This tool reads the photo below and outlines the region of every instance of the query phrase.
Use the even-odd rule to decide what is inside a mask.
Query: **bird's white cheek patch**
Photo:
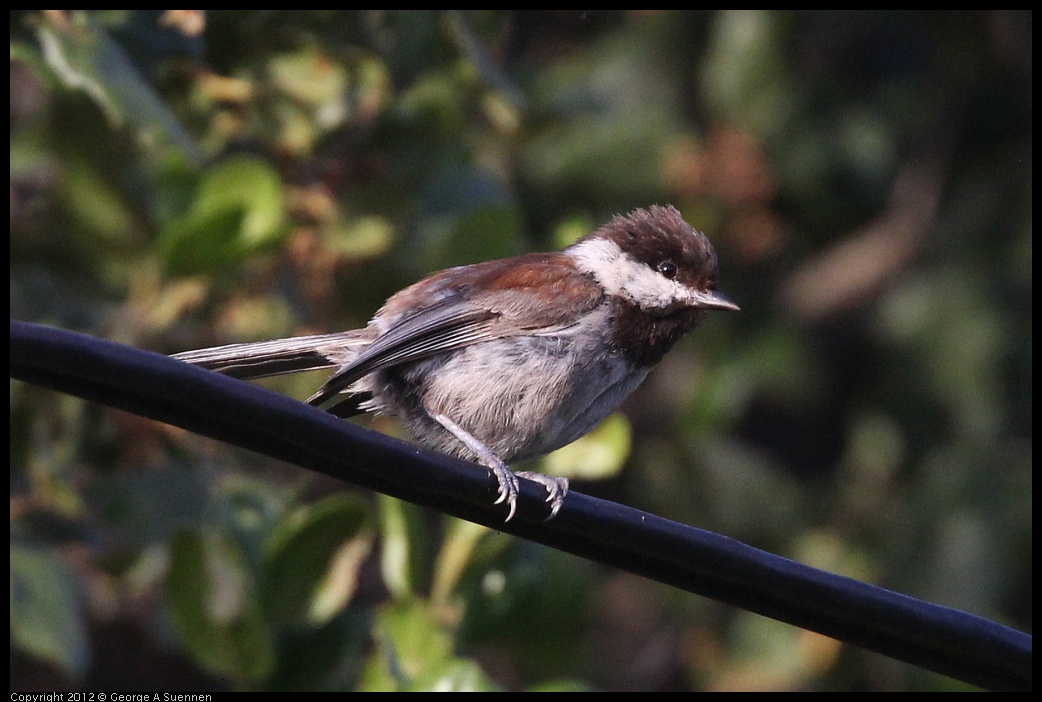
[[[625,281],[620,277],[620,260],[623,256],[621,249],[614,243],[607,239],[593,238],[584,240],[572,246],[568,251],[574,258],[579,269],[592,275],[609,294],[619,294]]]
[[[637,261],[624,254],[617,244],[605,239],[588,239],[573,246],[569,251],[574,257],[579,268],[593,275],[609,294],[618,295],[630,300],[645,309],[662,308],[691,297],[687,288],[673,280],[668,279],[645,264]]]

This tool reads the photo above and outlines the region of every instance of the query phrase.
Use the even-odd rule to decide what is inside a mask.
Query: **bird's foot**
[[[499,485],[498,492],[499,498],[492,504],[500,504],[505,502],[509,508],[508,514],[505,521],[509,522],[516,512],[516,504],[519,491],[519,485],[518,476],[501,461],[497,459],[488,462],[491,470]]]
[[[537,472],[527,471],[518,471],[516,475],[541,484],[546,488],[548,495],[545,501],[551,504],[551,511],[547,521],[554,518],[559,511],[569,490],[569,480],[565,477],[558,477],[548,476]]]

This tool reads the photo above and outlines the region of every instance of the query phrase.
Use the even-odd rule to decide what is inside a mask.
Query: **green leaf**
[[[175,148],[178,159],[196,164],[202,160],[200,149],[162,98],[135,67],[120,45],[109,37],[103,29],[81,12],[75,12],[58,21],[56,14],[43,14],[37,33],[45,59],[53,72],[66,87],[83,92],[91,98],[113,126],[128,125],[134,129],[141,141],[147,144],[166,145]]]
[[[357,571],[370,546],[369,508],[360,498],[348,495],[335,495],[302,509],[277,527],[266,544],[260,584],[260,600],[269,621],[280,623],[303,619],[312,623],[324,623],[345,607],[352,595],[357,581]]]
[[[428,602],[414,598],[393,601],[379,608],[373,631],[377,646],[367,665],[360,689],[368,691],[384,691],[414,689],[416,681],[429,675],[450,660],[453,646],[452,636],[438,624],[433,609]]]
[[[542,463],[542,470],[550,475],[589,479],[604,479],[616,475],[622,468],[630,453],[632,441],[632,433],[628,420],[620,413],[614,413],[592,431],[570,444],[549,454]]]
[[[159,238],[157,252],[170,273],[184,275],[213,272],[238,265],[249,256],[272,249],[280,242],[283,234],[284,210],[282,186],[278,173],[265,161],[251,157],[234,157],[205,173],[188,212],[168,223]]]
[[[395,598],[407,598],[423,589],[428,576],[426,555],[432,546],[431,537],[423,509],[394,498],[380,495],[380,520],[381,570],[385,585]]]
[[[189,652],[200,666],[214,673],[230,677],[243,686],[255,687],[270,673],[274,664],[274,638],[270,629],[261,617],[251,575],[247,570],[244,556],[231,541],[216,534],[185,530],[178,533],[173,542],[167,594],[173,621]]]
[[[90,657],[82,595],[74,574],[57,554],[39,549],[12,546],[10,553],[10,631],[13,644],[27,653],[51,663],[73,677],[80,677],[85,673]]]
[[[464,520],[453,519],[449,521],[442,547],[437,556],[431,593],[431,601],[437,605],[448,605],[450,598],[455,591],[463,572],[471,561],[479,541],[491,531],[486,527]]]
[[[444,623],[443,608],[421,599],[409,599],[390,603],[379,610],[373,631],[377,646],[367,664],[359,689],[366,691],[491,691],[499,688],[474,661],[453,655],[455,639]]]

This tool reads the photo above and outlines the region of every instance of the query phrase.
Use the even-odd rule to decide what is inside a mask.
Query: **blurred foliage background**
[[[11,317],[76,330],[167,353],[208,345],[361,327],[389,294],[437,268],[565,245],[617,212],[671,202],[714,241],[721,259],[720,288],[743,307],[739,314],[713,315],[669,355],[619,413],[590,438],[548,459],[543,469],[602,479],[575,481],[578,489],[724,534],[806,563],[1031,631],[1031,209],[1031,12],[519,11],[16,11],[11,14]],[[11,382],[11,689],[584,689],[669,690],[960,689],[951,680],[705,599],[362,491],[153,422]],[[303,399],[324,376],[274,378],[269,385]]]

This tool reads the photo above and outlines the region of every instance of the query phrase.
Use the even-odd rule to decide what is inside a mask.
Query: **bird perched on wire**
[[[255,343],[236,344],[175,354],[174,358],[244,379],[329,367],[337,371],[307,402],[344,417],[367,411],[395,414],[414,438],[432,449],[487,465],[498,482],[498,504],[506,502],[509,522],[516,510],[519,476],[544,484],[553,517],[561,509],[569,481],[528,471],[513,472],[507,464],[546,454],[579,438],[610,414],[643,380],[664,354],[711,310],[739,310],[736,304],[716,290],[718,263],[712,244],[671,206],[654,206],[615,217],[561,252],[527,254],[435,272],[392,296],[363,329]]]

